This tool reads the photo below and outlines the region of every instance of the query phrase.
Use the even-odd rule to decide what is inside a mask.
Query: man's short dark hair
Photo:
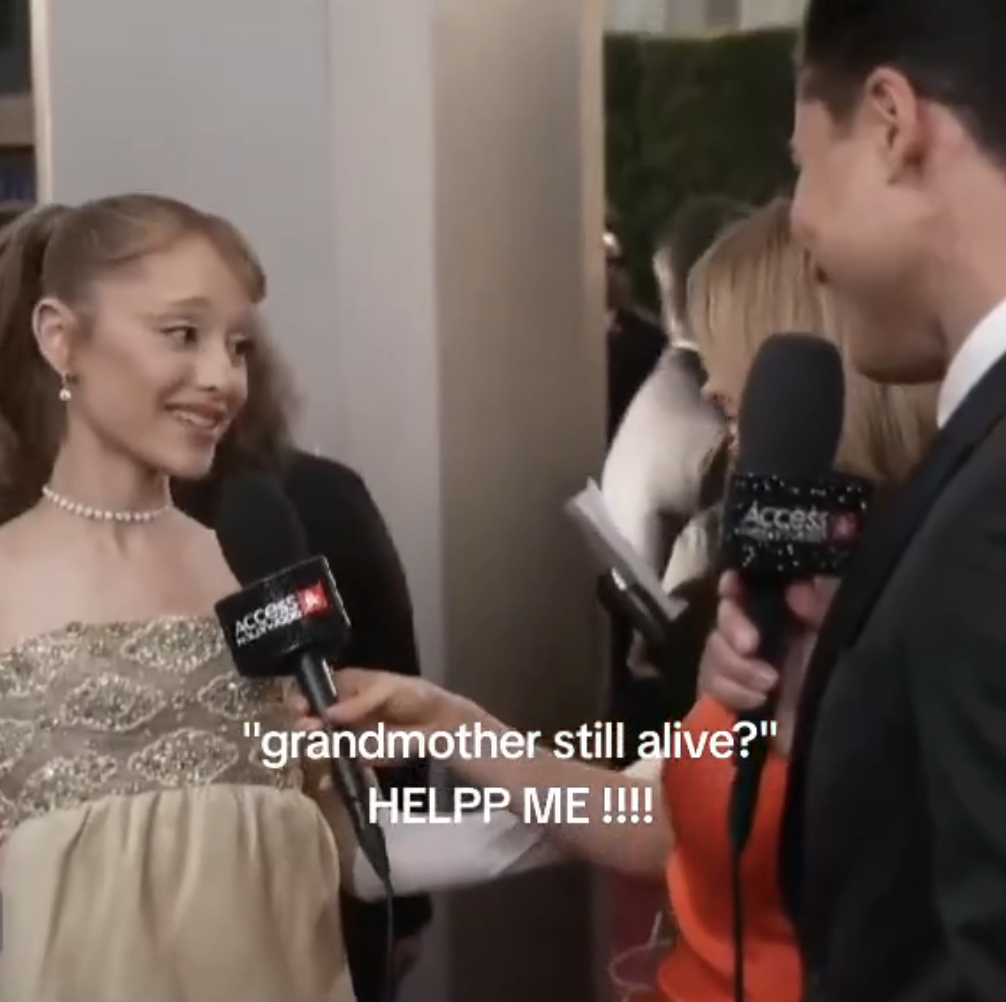
[[[903,74],[920,96],[952,108],[986,152],[1006,162],[1006,60],[1002,44],[1006,36],[1006,0],[810,0],[806,10],[798,57],[803,97],[821,101],[838,121],[844,119],[856,105],[867,77],[877,68],[888,66]]]
[[[714,195],[692,197],[681,205],[658,236],[656,252],[664,256],[674,279],[671,306],[676,316],[684,317],[687,307],[687,277],[695,264],[727,226],[748,214],[750,208],[728,197]]]

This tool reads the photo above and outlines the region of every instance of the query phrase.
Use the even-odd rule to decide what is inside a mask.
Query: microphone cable
[[[352,828],[362,853],[373,869],[384,891],[384,936],[381,987],[380,996],[381,1002],[394,1002],[397,988],[397,981],[394,975],[394,893],[391,875],[391,866],[384,832],[379,822],[371,821],[365,800],[366,792],[357,788],[347,780],[346,774],[339,766],[335,759],[329,759],[329,770],[333,786],[344,804]],[[325,726],[327,735],[332,739],[330,747],[335,747],[336,727],[326,722]]]
[[[728,811],[728,825],[730,848],[731,892],[733,910],[734,982],[734,1002],[746,1002],[744,951],[745,929],[743,909],[743,858],[753,827],[761,778],[770,748],[770,739],[756,739],[749,744],[749,758],[740,761],[731,787]],[[766,719],[772,710],[766,709]]]
[[[746,1002],[744,951],[745,935],[743,881],[743,857],[753,829],[762,777],[772,746],[771,728],[767,726],[775,717],[778,698],[778,684],[763,706],[737,718],[755,725],[757,733],[738,755],[735,775],[731,786],[728,807],[728,831],[730,847],[731,891],[733,906],[734,987],[735,1002]],[[772,665],[782,665],[789,623],[788,615],[777,606],[769,594],[754,592],[751,597],[749,609],[754,621],[765,624],[758,657]]]

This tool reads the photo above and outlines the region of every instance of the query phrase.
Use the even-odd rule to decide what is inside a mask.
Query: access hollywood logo
[[[777,541],[801,544],[846,544],[854,541],[859,535],[859,524],[856,516],[847,512],[831,512],[819,509],[806,509],[775,506],[759,506],[756,502],[745,514],[738,526],[738,534],[759,542]]]
[[[252,611],[236,622],[234,629],[234,642],[236,647],[242,647],[258,640],[274,631],[313,615],[327,611],[331,607],[324,585],[320,582],[312,586],[300,589],[289,595],[271,602]]]

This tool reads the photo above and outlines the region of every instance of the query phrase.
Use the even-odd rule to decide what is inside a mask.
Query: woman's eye
[[[182,344],[189,344],[194,343],[197,339],[198,331],[194,324],[174,324],[163,328],[163,333]]]

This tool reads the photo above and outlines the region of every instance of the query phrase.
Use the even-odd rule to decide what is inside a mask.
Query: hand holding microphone
[[[723,514],[722,559],[734,575],[724,578],[716,630],[708,642],[701,670],[703,688],[738,710],[740,719],[755,724],[758,734],[738,760],[731,809],[732,841],[741,852],[749,834],[770,741],[765,723],[776,716],[779,700],[794,701],[813,642],[813,631],[823,618],[824,590],[813,583],[820,577],[836,576],[852,554],[862,531],[871,489],[863,480],[833,472],[844,422],[844,371],[838,350],[831,342],[806,334],[776,334],[765,341],[753,362],[739,410],[736,466],[727,489]]]
[[[357,731],[364,731],[382,725],[388,734],[399,732],[418,732],[428,736],[435,732],[454,731],[466,724],[470,725],[478,718],[478,712],[468,700],[419,677],[404,676],[379,670],[348,668],[334,672],[334,681],[339,693],[339,701],[325,708],[320,715],[303,695],[291,694],[287,700],[288,707],[295,720],[295,728],[305,730],[323,730],[331,726]],[[374,762],[375,765],[390,765],[394,762]]]
[[[325,557],[310,557],[305,535],[295,513],[278,484],[264,475],[245,475],[225,484],[218,515],[217,536],[228,564],[242,585],[241,591],[218,602],[214,608],[235,665],[242,676],[253,679],[294,678],[311,713],[320,718],[341,699],[331,669],[342,654],[350,636],[350,623]],[[337,759],[330,761],[331,778],[361,850],[385,893],[387,911],[383,995],[390,1001],[396,986],[393,962],[394,925],[392,903],[393,893],[391,869],[383,829],[371,819],[368,804],[370,785],[368,772],[356,761]]]
[[[739,413],[737,468],[729,483],[724,515],[723,564],[729,569],[722,579],[716,628],[708,640],[700,668],[699,689],[756,724],[772,716],[780,699],[786,709],[798,693],[813,642],[835,590],[837,576],[853,552],[863,528],[870,490],[863,481],[832,472],[844,423],[844,374],[840,355],[833,344],[811,335],[777,334],[763,343],[749,375]],[[760,739],[752,759],[741,763],[753,800],[768,741]]]
[[[790,619],[790,640],[782,665],[778,667],[758,658],[760,639],[757,629],[744,610],[745,588],[736,571],[726,571],[720,581],[720,601],[715,629],[708,639],[699,674],[699,689],[726,708],[739,712],[755,710],[764,706],[770,694],[779,686],[782,677],[800,679],[838,584],[835,578],[821,577],[792,584],[785,590],[785,603]],[[786,685],[779,696],[784,697]]]
[[[279,486],[266,476],[246,475],[224,485],[216,532],[227,563],[243,586],[241,591],[218,602],[214,608],[233,660],[240,674],[252,680],[293,677],[315,715],[320,716],[340,699],[331,674],[331,663],[341,655],[349,638],[350,624],[325,557],[309,557],[306,539],[295,514]],[[388,863],[382,830],[368,818],[368,778],[360,763],[337,758],[331,762],[332,779],[344,805],[361,848],[379,876],[388,882]]]
[[[767,723],[795,706],[805,670],[832,590],[818,579],[839,574],[860,537],[870,493],[867,483],[833,473],[844,421],[844,373],[838,349],[826,340],[803,334],[777,334],[765,340],[749,372],[738,417],[737,458],[724,503],[722,547],[723,565],[729,569],[721,583],[716,631],[709,637],[700,670],[700,687],[737,712],[739,720],[754,724],[756,736],[738,756],[728,809],[734,932],[734,998],[739,1002],[748,997],[745,986],[742,858],[753,826],[761,780],[771,745]]]

